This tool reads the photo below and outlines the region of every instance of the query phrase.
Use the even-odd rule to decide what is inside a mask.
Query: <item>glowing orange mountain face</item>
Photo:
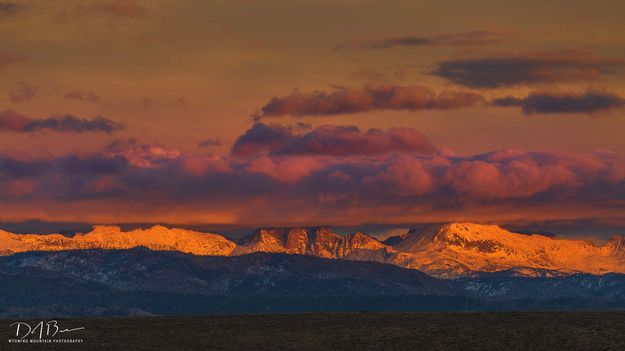
[[[382,262],[408,268],[418,269],[439,277],[456,277],[482,271],[487,272],[506,270],[514,270],[523,275],[545,274],[543,270],[554,271],[546,274],[566,274],[581,272],[600,274],[612,272],[625,273],[625,237],[615,236],[603,245],[597,246],[588,241],[554,238],[535,234],[531,235],[517,234],[492,225],[481,225],[469,223],[454,223],[428,226],[419,231],[412,231],[398,238],[393,245],[387,245],[363,233],[357,233],[344,236],[336,234],[325,228],[312,231],[303,228],[281,229],[259,229],[255,234],[236,243],[220,235],[157,226],[147,229],[138,229],[125,232],[114,226],[96,226],[90,233],[78,234],[71,238],[58,234],[47,235],[25,234],[16,234],[0,231],[0,255],[10,255],[18,252],[93,249],[126,249],[139,246],[144,246],[153,250],[173,250],[198,255],[215,255],[219,256],[240,255],[256,252],[268,252],[309,255],[327,258]]]
[[[225,256],[230,254],[237,245],[221,235],[204,233],[181,229],[172,229],[161,226],[154,226],[148,229],[140,229],[124,232],[118,226],[95,226],[91,232],[83,234],[78,234],[71,238],[59,234],[43,235],[30,234],[20,235],[0,231],[0,255],[9,255],[13,253],[29,251],[52,251],[90,249],[126,249],[141,246],[154,250],[171,250],[200,255],[214,255]]]

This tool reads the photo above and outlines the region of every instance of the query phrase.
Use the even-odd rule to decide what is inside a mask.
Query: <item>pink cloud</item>
[[[397,223],[435,217],[451,219],[458,215],[486,214],[492,219],[527,211],[540,211],[540,219],[559,219],[563,212],[569,218],[576,216],[623,217],[625,202],[625,157],[610,152],[580,153],[529,152],[517,150],[503,150],[481,155],[467,156],[406,152],[371,155],[319,154],[267,154],[244,157],[221,156],[178,151],[161,146],[130,141],[116,143],[97,153],[33,159],[16,155],[0,155],[0,192],[6,200],[1,206],[3,213],[23,216],[27,205],[65,220],[115,218],[120,222],[139,219],[158,221],[166,215],[174,213],[181,215],[180,220],[198,222],[205,215],[220,213],[230,220],[269,224],[279,224],[291,219],[310,223],[341,224],[374,221]]]
[[[432,192],[435,188],[435,181],[433,175],[426,169],[423,161],[410,156],[403,156],[393,160],[385,166],[383,170],[372,176],[368,176],[363,179],[364,184],[375,188],[384,193],[389,193],[395,196],[403,197],[412,196],[417,196]]]
[[[245,169],[249,172],[263,174],[280,181],[290,183],[296,182],[304,177],[311,175],[315,171],[322,169],[327,166],[322,159],[311,157],[300,157],[296,158],[286,157],[274,157],[261,156],[261,157],[252,159],[246,162]]]
[[[576,174],[563,164],[559,163],[539,165],[532,158],[525,158],[515,160],[502,164],[484,162],[479,160],[463,161],[449,168],[446,173],[446,180],[457,194],[469,200],[518,198],[526,198],[559,186],[566,188],[576,188],[582,185]]]
[[[159,164],[173,159],[177,159],[181,154],[179,151],[154,144],[141,144],[135,139],[130,139],[126,140],[116,140],[105,148],[106,154],[113,157],[116,156],[122,156],[131,164],[138,167],[155,167]]]

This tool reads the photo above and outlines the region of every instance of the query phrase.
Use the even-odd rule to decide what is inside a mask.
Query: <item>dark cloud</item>
[[[37,131],[48,130],[60,132],[72,132],[76,133],[91,132],[100,132],[111,133],[120,130],[124,128],[122,124],[110,120],[102,117],[96,117],[92,119],[83,119],[70,115],[64,115],[66,116],[51,117],[43,119],[33,120],[24,126],[23,130],[28,132]]]
[[[225,143],[224,142],[217,138],[209,138],[203,140],[198,143],[197,142],[197,146],[202,147],[221,146]]]
[[[266,104],[260,110],[253,118],[257,120],[268,117],[287,115],[298,116],[315,116],[356,113],[380,110],[425,110],[438,109],[442,110],[463,108],[473,106],[483,101],[483,97],[476,93],[447,91],[437,93],[430,89],[422,86],[367,85],[359,88],[349,87],[339,88],[331,92],[316,91],[309,93],[294,92],[286,96],[274,97]]]
[[[245,133],[236,140],[232,148],[232,156],[241,157],[263,154],[284,155],[376,155],[393,152],[431,154],[438,149],[422,134],[412,128],[393,128],[387,131],[372,128],[365,132],[354,126],[324,125],[305,133],[300,133],[292,128],[277,124],[256,123]]]
[[[487,57],[464,59],[455,59],[439,62],[434,74],[455,83],[469,87],[480,88],[493,88],[526,84],[597,80],[603,76],[615,73],[617,68],[623,65],[625,61],[598,56],[584,51],[551,51],[549,52],[525,52],[496,55]]]
[[[64,99],[67,100],[77,100],[87,102],[95,103],[99,101],[100,97],[92,92],[88,91],[72,91],[74,92],[69,92],[65,94]]]
[[[0,155],[0,180],[7,177],[14,178],[25,178],[34,177],[42,174],[46,170],[49,165],[48,161],[43,161],[26,159],[22,159],[5,155]]]
[[[337,43],[333,48],[337,50],[346,49],[386,49],[398,46],[418,46],[435,45],[436,42],[426,37],[414,36],[403,36],[401,37],[392,37],[375,40],[360,40]]]
[[[223,146],[223,141],[217,138],[209,138],[202,141],[198,142],[198,146],[201,147]]]
[[[596,91],[590,90],[583,93],[565,93],[543,92],[533,92],[524,98],[519,98],[510,96],[493,100],[491,104],[495,106],[506,107],[521,107],[524,113],[529,114],[549,114],[572,113],[585,113],[590,114],[622,107],[625,105],[625,99],[613,93],[602,91]]]
[[[148,8],[144,6],[137,0],[113,0],[109,1],[103,1],[96,5],[96,9],[103,12],[116,17],[137,18],[146,16],[149,12]]]
[[[278,151],[294,141],[295,137],[290,129],[282,125],[276,124],[256,123],[243,134],[237,138],[231,150],[231,154],[236,157],[244,157],[254,155],[261,153],[269,153]]]
[[[74,176],[83,174],[92,175],[121,174],[129,168],[130,161],[124,157],[119,156],[99,155],[98,154],[86,156],[70,155],[60,158],[55,162],[59,172],[65,174],[70,174]]]
[[[31,98],[35,97],[38,91],[39,87],[28,84],[24,82],[20,82],[17,87],[9,91],[9,99],[13,102],[20,102],[31,99]]]
[[[307,131],[312,129],[312,125],[311,124],[299,121],[298,122],[297,121],[293,127],[292,125],[292,129],[296,131]]]
[[[10,1],[0,1],[0,17],[13,15],[24,9],[26,7],[22,4],[20,4]]]
[[[475,46],[495,44],[510,36],[510,31],[492,30],[480,30],[457,33],[447,34],[432,36],[401,36],[370,40],[358,40],[346,42],[342,42],[335,45],[334,49],[386,49],[405,46],[407,47],[440,45],[463,46]]]
[[[102,117],[96,117],[92,119],[83,119],[71,115],[53,116],[42,119],[36,119],[19,114],[12,110],[0,111],[0,131],[23,132],[53,131],[58,132],[84,133],[85,132],[97,132],[112,133],[124,129],[124,125]]]

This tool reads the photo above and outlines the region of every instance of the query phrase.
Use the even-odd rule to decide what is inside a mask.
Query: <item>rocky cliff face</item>
[[[389,248],[376,239],[359,232],[345,236],[333,233],[327,228],[311,229],[297,228],[289,229],[259,229],[252,236],[241,241],[239,246],[233,251],[232,255],[240,255],[255,252],[267,252],[297,254],[303,254],[326,258],[350,258],[357,259],[362,256],[374,256],[379,250],[381,254]]]
[[[0,231],[0,255],[10,255],[18,252],[93,249],[126,249],[142,246],[155,250],[179,251],[196,255],[215,256],[240,256],[256,252],[298,254],[325,258],[380,262],[423,271],[438,277],[454,277],[474,275],[480,272],[514,271],[524,276],[543,276],[546,271],[560,274],[585,273],[598,274],[611,273],[625,273],[625,239],[616,235],[601,247],[582,240],[562,239],[535,234],[529,235],[514,233],[496,226],[467,223],[452,223],[427,226],[384,242],[362,233],[339,235],[326,228],[309,229],[305,228],[263,228],[236,243],[220,235],[157,226],[147,229],[138,229],[125,232],[114,226],[96,226],[91,232],[77,235],[71,238],[59,234],[47,235],[19,235]]]
[[[621,258],[625,258],[625,236],[614,235],[606,244],[601,247],[602,254],[608,256],[615,256]]]

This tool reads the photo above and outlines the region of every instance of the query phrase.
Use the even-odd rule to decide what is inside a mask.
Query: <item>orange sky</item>
[[[263,1],[241,0],[215,1],[120,0],[68,1],[0,1],[0,155],[11,160],[57,164],[72,157],[125,157],[131,170],[126,174],[101,172],[71,184],[62,183],[60,170],[19,176],[7,160],[0,170],[0,222],[36,218],[47,220],[131,221],[215,223],[222,222],[278,223],[287,210],[289,224],[300,222],[355,224],[388,220],[404,223],[474,217],[478,221],[522,220],[530,214],[540,220],[587,218],[621,221],[624,202],[625,106],[625,4],[620,1],[469,1]],[[395,172],[393,156],[376,153],[375,160],[358,160],[323,149],[321,157],[299,144],[322,135],[301,136],[322,125],[357,126],[364,135],[371,127],[385,132],[393,128],[412,128],[432,143],[448,168],[436,168],[433,161],[422,167],[434,183],[423,184],[409,201],[403,196],[366,207],[366,199],[352,194],[367,190],[352,188],[331,211],[303,205],[287,194],[274,199],[262,191],[262,182],[298,183],[302,202],[314,195],[321,207],[320,193],[333,193],[326,180],[312,181],[313,176],[345,174],[361,182],[368,178],[388,195],[388,177],[399,176],[402,191],[415,191],[404,183],[414,181],[413,168]],[[186,194],[177,183],[166,189],[149,187],[132,193],[158,203],[155,208],[144,208],[146,201],[133,202],[123,196],[80,193],[86,183],[102,192],[134,186],[137,154],[110,149],[113,142],[128,146],[127,139],[136,139],[133,145],[158,146],[145,152],[171,152],[178,168],[199,178],[221,167],[264,175],[262,180],[242,178],[216,200],[208,189],[202,200]],[[451,180],[452,167],[477,155],[507,149],[578,155],[575,161],[563,161],[562,157],[523,155],[523,179],[536,175],[541,185],[517,180],[517,164],[498,164],[500,175],[478,173],[479,178],[502,184],[497,193],[504,206],[457,185],[460,178],[474,186],[489,186],[461,173]],[[281,99],[276,110],[259,121],[268,125],[292,126],[284,144],[251,157],[268,157],[271,161],[235,160],[229,153],[235,141],[255,124],[251,117],[268,108],[273,97]],[[350,149],[386,147],[389,153],[417,152],[411,146],[397,146],[391,134],[374,140],[349,133]],[[478,95],[477,101],[449,108],[445,93]],[[155,160],[150,180],[141,178],[142,186],[173,171]],[[428,207],[429,197],[455,196],[457,201]],[[510,96],[518,100],[506,108],[494,101]],[[254,196],[243,196],[241,186],[250,181]],[[584,202],[590,189],[607,193]],[[50,193],[49,186],[77,194]],[[530,192],[513,192],[507,187],[527,187]],[[266,207],[255,217],[253,203]],[[335,138],[343,131],[321,130]],[[102,116],[106,125],[87,122]],[[386,100],[378,95],[390,91],[395,95]],[[278,207],[270,204],[277,200],[289,202]],[[356,174],[354,163],[366,170]],[[83,214],[86,203],[94,209]],[[292,208],[307,212],[291,214]],[[305,128],[294,130],[299,121]]]

